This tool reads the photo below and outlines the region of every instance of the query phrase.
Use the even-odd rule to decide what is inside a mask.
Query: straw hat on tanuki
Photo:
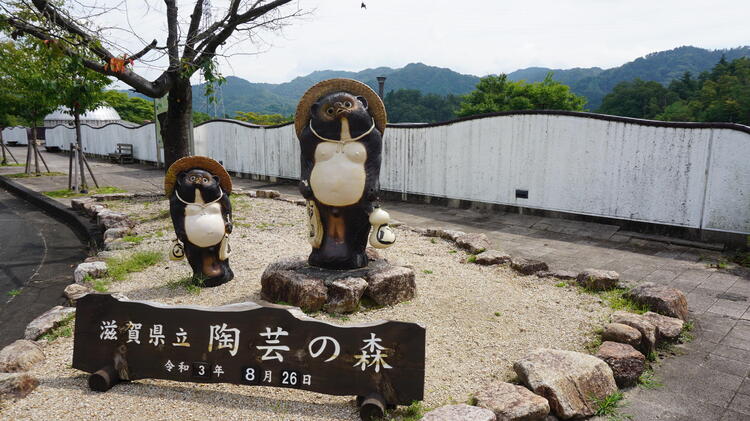
[[[232,187],[231,177],[220,163],[208,157],[202,156],[191,156],[184,157],[174,162],[169,168],[166,173],[164,181],[164,187],[166,195],[170,196],[174,188],[178,176],[181,172],[195,168],[203,169],[219,177],[221,189],[226,193],[231,193]]]
[[[336,92],[347,92],[357,96],[362,96],[367,100],[369,113],[374,118],[376,127],[382,134],[386,126],[387,118],[385,107],[380,97],[367,85],[363,83],[352,79],[342,78],[324,80],[310,87],[301,98],[296,110],[295,117],[295,128],[298,138],[309,121],[311,117],[310,112],[312,105],[325,95]]]

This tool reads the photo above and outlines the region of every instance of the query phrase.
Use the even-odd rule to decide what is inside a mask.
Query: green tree
[[[578,111],[582,110],[586,102],[585,98],[574,94],[570,91],[569,87],[553,80],[551,71],[542,82],[530,83],[523,81],[514,82],[509,80],[505,74],[497,76],[492,75],[482,78],[474,91],[468,94],[465,98],[456,114],[460,116],[467,116],[502,111],[525,110],[569,110]]]
[[[196,125],[212,119],[212,117],[208,114],[203,112],[193,111],[193,117],[192,115],[193,125]]]
[[[238,120],[248,122],[261,125],[274,125],[281,124],[293,121],[293,116],[286,117],[280,114],[261,114],[253,112],[243,112],[237,111],[235,119]]]
[[[434,94],[429,94],[423,95],[419,90],[401,89],[402,90],[390,91],[385,95],[384,101],[388,114],[389,122],[399,123],[400,122],[436,122],[449,120],[455,117],[455,114],[459,107],[462,97],[450,94],[445,96]]]
[[[40,174],[39,161],[41,157],[37,147],[36,127],[41,126],[43,118],[59,106],[59,94],[61,86],[56,77],[60,70],[59,63],[41,63],[38,59],[42,54],[43,45],[31,42],[25,43],[20,49],[14,42],[1,42],[0,47],[0,79],[4,85],[3,89],[14,105],[16,113],[30,123],[32,128],[32,138],[28,143],[25,173],[31,173],[31,160],[33,156],[36,174]]]
[[[115,109],[123,120],[138,124],[143,124],[154,119],[154,106],[153,102],[139,97],[130,97],[125,93],[120,92],[113,90],[109,90],[104,93],[104,100],[107,104]]]
[[[637,78],[630,82],[622,82],[615,86],[611,93],[607,94],[604,98],[598,112],[608,114],[639,118],[652,119],[664,111],[666,107],[678,98],[677,94],[671,92],[658,82],[650,81],[644,81]]]

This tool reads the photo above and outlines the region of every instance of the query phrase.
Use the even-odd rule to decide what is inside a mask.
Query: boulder
[[[374,270],[370,270],[366,279],[368,284],[365,294],[377,304],[381,306],[388,306],[396,304],[400,302],[411,300],[416,294],[416,288],[415,275],[412,269],[404,267],[387,265],[381,269]]]
[[[482,233],[468,233],[456,237],[454,241],[458,247],[467,251],[472,254],[479,254],[490,248],[490,243],[486,235]]]
[[[256,190],[256,197],[261,198],[267,198],[272,199],[280,197],[280,192],[275,190],[262,189],[260,190]]]
[[[76,301],[84,296],[89,293],[93,292],[93,289],[85,285],[79,284],[74,283],[67,286],[64,290],[64,294],[70,304],[71,305],[75,305]]]
[[[678,340],[684,326],[684,321],[678,318],[666,316],[652,312],[647,312],[642,316],[656,326],[657,330],[657,343],[668,342],[672,342]]]
[[[638,330],[641,334],[641,343],[639,349],[645,354],[649,354],[655,350],[657,334],[656,326],[647,319],[641,315],[624,311],[618,311],[613,313],[611,319],[613,323],[618,323],[630,326]]]
[[[97,225],[98,225],[106,229],[115,228],[131,228],[135,226],[135,224],[126,214],[109,210],[103,210],[97,213]]]
[[[464,404],[460,404],[456,405],[449,405],[438,408],[425,414],[421,421],[496,421],[497,419],[494,413],[490,410]]]
[[[76,283],[82,283],[84,279],[87,275],[93,279],[100,278],[106,275],[108,270],[106,263],[101,261],[94,261],[92,262],[85,262],[78,265],[74,271],[74,279]]]
[[[126,250],[134,247],[136,243],[122,240],[124,239],[115,239],[111,240],[104,240],[104,247],[106,251]]]
[[[35,389],[38,387],[39,383],[38,379],[26,373],[0,373],[0,398],[24,398]]]
[[[629,298],[638,303],[648,306],[651,311],[667,316],[679,318],[686,321],[688,317],[688,304],[685,294],[681,291],[671,287],[655,284],[650,282],[646,282],[630,290],[626,295]]]
[[[360,300],[368,286],[367,280],[361,278],[350,277],[343,279],[335,280],[326,284],[328,289],[327,300],[324,306],[325,311],[333,313],[346,313],[354,311],[358,308]]]
[[[94,201],[93,199],[86,197],[82,198],[75,198],[71,199],[71,207],[73,210],[85,212],[84,205],[87,203],[93,203]]]
[[[263,299],[273,302],[285,302],[299,307],[304,311],[317,311],[322,309],[327,300],[327,289],[323,280],[318,277],[310,276],[304,272],[300,271],[306,264],[306,260],[298,258],[289,258],[270,264],[263,273],[261,279],[261,294]]]
[[[118,253],[113,251],[99,251],[96,256],[104,258],[104,259],[116,257],[118,256]]]
[[[531,275],[541,271],[548,271],[548,266],[545,262],[533,259],[513,258],[511,262],[511,267],[518,272],[524,275]]]
[[[41,346],[35,342],[30,340],[20,339],[0,350],[0,372],[8,373],[11,372],[21,372],[30,370],[34,364],[45,360],[45,355]]]
[[[506,253],[495,250],[488,250],[476,256],[475,263],[482,265],[496,265],[503,264],[507,263],[511,261],[511,256]]]
[[[105,229],[103,237],[105,242],[109,240],[113,240],[121,238],[126,236],[131,233],[131,229],[127,227],[117,227],[113,228]]]
[[[609,341],[627,344],[634,347],[640,347],[642,336],[641,332],[637,329],[628,325],[619,323],[609,323],[604,328],[604,330],[601,336],[603,341]]]
[[[578,274],[577,279],[578,284],[581,286],[591,290],[598,291],[609,290],[617,287],[619,282],[619,274],[614,271],[610,271],[594,269],[586,269]]]
[[[460,237],[467,234],[461,231],[452,230],[448,230],[440,228],[426,228],[422,229],[418,228],[414,230],[424,236],[431,237],[437,237],[454,242]]]
[[[47,332],[58,326],[67,316],[75,313],[76,309],[71,307],[55,306],[30,322],[25,329],[25,339],[31,340],[35,340]]]
[[[645,356],[630,345],[626,344],[609,341],[604,341],[600,347],[596,356],[606,362],[612,370],[616,382],[619,387],[627,387],[634,386],[643,372],[645,367]]]
[[[547,271],[541,271],[535,274],[540,278],[556,278],[562,280],[572,280],[577,279],[578,274],[576,272],[561,270],[549,270]]]
[[[618,390],[611,368],[604,361],[593,356],[577,352],[548,349],[537,349],[515,363],[513,367],[520,380],[529,387],[532,391],[548,400],[551,409],[554,414],[563,419],[578,418],[593,415],[597,408],[596,399],[602,399]]]
[[[97,203],[93,201],[83,202],[83,209],[87,216],[91,217],[95,217],[99,213],[107,209],[106,206]]]
[[[521,386],[503,382],[495,382],[474,394],[477,401],[477,406],[488,409],[494,412],[498,421],[542,421],[549,413],[550,409],[548,401],[544,398],[533,393],[526,388]]]

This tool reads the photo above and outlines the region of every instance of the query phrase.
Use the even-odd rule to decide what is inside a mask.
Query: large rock
[[[109,210],[103,210],[97,213],[97,224],[102,227],[106,229],[115,228],[132,228],[136,225],[126,214]]]
[[[74,278],[75,282],[79,284],[83,282],[87,275],[93,279],[100,278],[106,275],[108,270],[107,263],[100,261],[94,261],[92,262],[85,262],[78,265],[74,271]]]
[[[684,326],[684,321],[678,318],[666,316],[652,312],[647,312],[642,316],[656,326],[657,330],[657,343],[668,342],[672,342],[678,340]]]
[[[635,302],[648,306],[651,311],[667,316],[679,318],[686,321],[688,317],[688,304],[685,294],[681,291],[671,287],[655,284],[650,282],[646,282],[630,290],[626,295]]]
[[[511,256],[506,253],[495,250],[488,250],[476,256],[475,263],[482,265],[496,265],[508,263],[511,261]]]
[[[83,197],[85,198],[75,198],[71,199],[71,208],[74,210],[80,211],[84,211],[85,213],[85,207],[84,209],[85,204],[94,202],[94,199],[87,197]]]
[[[533,259],[513,258],[511,262],[511,267],[518,272],[524,275],[531,275],[541,271],[548,271],[548,266],[545,262]]]
[[[537,349],[515,363],[513,367],[519,378],[525,384],[535,393],[546,398],[553,413],[563,419],[578,418],[593,415],[597,408],[596,399],[602,399],[617,391],[617,386],[611,369],[605,362],[593,356],[577,352],[548,349]]]
[[[35,389],[38,387],[39,383],[38,379],[27,373],[0,373],[0,398],[24,398]]]
[[[357,310],[360,300],[369,284],[364,278],[356,277],[344,278],[346,279],[334,280],[327,284],[328,292],[327,300],[324,306],[324,310],[331,313],[347,313]]]
[[[490,243],[486,235],[482,233],[469,233],[457,237],[454,241],[458,247],[467,251],[472,254],[478,254],[483,252],[490,248]]]
[[[76,309],[70,307],[56,306],[41,315],[28,324],[25,330],[25,339],[31,340],[35,340],[47,332],[58,326],[63,320],[71,314],[75,313]]]
[[[416,294],[416,284],[413,269],[393,265],[382,259],[371,260],[366,268],[347,270],[331,270],[310,266],[304,257],[295,257],[273,263],[267,267],[261,278],[261,293],[264,299],[275,302],[282,301],[301,308],[306,311],[315,311],[323,309],[333,312],[348,312],[357,309],[361,296],[367,296],[380,306],[392,305],[412,299]]]
[[[641,334],[641,343],[639,348],[643,353],[647,355],[655,350],[657,337],[657,333],[656,326],[646,318],[641,315],[624,311],[618,311],[613,313],[611,319],[613,323],[625,324],[638,330]]]
[[[82,204],[83,209],[87,216],[91,217],[95,217],[99,213],[105,210],[107,210],[106,206],[97,203],[93,201],[87,201]]]
[[[544,420],[549,413],[550,409],[548,401],[544,398],[531,392],[526,387],[503,382],[495,382],[474,394],[477,400],[477,406],[492,410],[495,414],[498,421],[539,421]]]
[[[267,198],[272,199],[280,197],[280,192],[276,190],[260,189],[261,190],[256,190],[256,196],[254,197],[263,198]]]
[[[494,413],[490,410],[464,404],[459,404],[457,405],[449,405],[441,407],[426,413],[422,419],[422,421],[496,421],[497,419]]]
[[[645,356],[630,345],[610,341],[602,342],[596,356],[606,362],[612,370],[616,382],[619,387],[630,387],[635,385],[643,372],[645,367]]]
[[[121,238],[119,239],[114,239],[110,240],[108,239],[104,241],[104,246],[105,250],[109,251],[124,250],[132,248],[136,246],[135,242],[125,241]]]
[[[0,372],[21,372],[30,370],[34,364],[45,360],[45,355],[41,346],[35,342],[30,340],[20,339],[0,350]]]
[[[131,229],[127,227],[117,227],[113,228],[105,229],[103,237],[105,242],[110,241],[124,237],[131,233]]]
[[[610,271],[594,269],[586,269],[578,274],[577,281],[579,285],[588,289],[596,291],[600,291],[612,289],[617,287],[619,282],[619,274],[614,271]]]
[[[317,311],[322,309],[327,300],[327,289],[323,279],[311,277],[307,273],[300,271],[306,264],[305,259],[291,258],[270,264],[261,276],[261,294],[264,299],[273,302],[284,302],[299,307],[305,311]]]
[[[68,301],[71,305],[75,305],[76,301],[84,296],[89,293],[93,292],[93,289],[85,285],[79,284],[74,283],[67,286],[64,290],[64,294]]]
[[[368,284],[366,291],[366,295],[381,306],[389,306],[401,302],[410,300],[416,296],[416,286],[414,270],[404,267],[387,265],[389,266],[379,270],[371,270],[366,277]]]
[[[641,332],[637,329],[628,325],[619,323],[609,323],[604,328],[604,330],[601,336],[603,341],[611,341],[626,344],[635,347],[640,347],[642,336]]]

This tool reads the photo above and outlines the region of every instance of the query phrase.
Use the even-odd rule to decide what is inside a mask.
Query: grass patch
[[[598,350],[602,343],[602,339],[600,334],[596,333],[595,337],[589,340],[584,346],[586,350],[589,354],[595,354]]]
[[[418,421],[422,419],[424,415],[427,410],[424,406],[422,402],[418,401],[413,401],[409,406],[397,409],[393,411],[389,411],[385,416],[384,420],[393,421]]]
[[[28,174],[26,173],[17,173],[5,175],[6,177],[11,178],[27,178],[39,176],[64,176],[67,174],[60,172],[56,172],[53,171],[49,172],[41,172],[41,173],[37,175],[37,174],[33,172]]]
[[[494,316],[499,317],[503,314],[502,313],[498,311],[496,312],[494,312]]]
[[[336,313],[329,313],[329,316],[335,319],[337,319],[345,322],[350,320],[350,318],[348,315]]]
[[[431,238],[430,241],[432,244],[436,244],[437,242],[438,241],[434,238]]]
[[[75,317],[75,313],[71,313],[61,320],[57,327],[46,333],[47,334],[42,335],[40,339],[44,339],[51,342],[60,337],[71,337],[73,333],[73,329],[72,322]]]
[[[154,251],[139,251],[141,252],[136,252],[125,258],[113,258],[107,259],[108,272],[109,276],[112,280],[123,280],[127,274],[141,271],[146,268],[162,261],[163,257],[161,253]]]
[[[135,244],[139,244],[144,240],[144,236],[132,235],[129,235],[122,237],[122,240],[126,242],[134,243]]]
[[[115,187],[105,186],[100,188],[90,189],[87,194],[79,193],[75,193],[74,191],[66,189],[44,192],[46,196],[54,198],[67,198],[80,197],[97,194],[124,193],[128,191]]]
[[[433,271],[432,270],[424,269],[426,270],[421,271],[425,274],[433,274]]]
[[[475,255],[471,255],[466,259],[467,263],[475,263],[477,258],[477,256]]]
[[[568,285],[566,282],[562,281],[555,284],[553,285],[556,287],[560,288],[567,287]]]
[[[591,290],[586,288],[580,287],[581,291],[598,296],[608,304],[608,306],[614,310],[622,310],[639,314],[643,314],[649,310],[648,306],[636,302],[626,296],[630,289],[622,288],[616,288],[605,291],[599,291]]]
[[[620,413],[622,403],[624,396],[622,392],[618,391],[602,399],[595,399],[596,409],[595,416],[606,416],[611,420],[628,420],[632,419],[632,416]]]
[[[22,167],[26,165],[23,163],[0,163],[0,166],[5,167]]]
[[[637,383],[639,387],[649,390],[655,389],[663,386],[663,384],[657,379],[655,374],[652,369],[646,369],[639,378]]]
[[[694,330],[694,325],[692,321],[687,321],[683,323],[683,327],[678,339],[680,343],[686,343],[691,342],[695,338],[692,332],[693,328]]]
[[[453,254],[457,253],[457,251],[455,250],[451,250],[449,251],[448,252],[448,253]]]
[[[21,294],[21,289],[14,289],[7,292],[7,294],[8,296],[13,297],[17,296]]]
[[[196,295],[200,294],[202,286],[203,286],[204,280],[199,278],[194,280],[192,276],[188,276],[175,280],[167,282],[167,287],[172,290],[180,288],[184,288],[188,293]]]
[[[107,280],[103,279],[95,279],[90,282],[91,287],[96,291],[101,293],[105,293],[109,291],[109,283]]]
[[[652,351],[645,355],[647,361],[652,362],[652,363],[657,361],[658,359],[658,354],[654,351]]]
[[[738,264],[743,267],[750,268],[750,251],[746,251],[744,252],[739,252],[734,254],[731,258],[733,262]]]

